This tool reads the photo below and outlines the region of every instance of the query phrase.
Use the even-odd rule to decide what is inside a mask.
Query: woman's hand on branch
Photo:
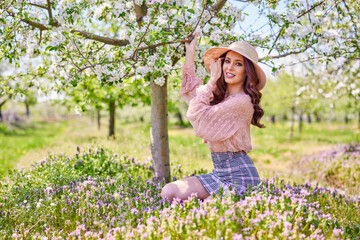
[[[216,81],[220,78],[222,71],[222,59],[224,58],[217,58],[219,59],[215,59],[211,62],[209,67],[211,76],[209,81],[210,81],[212,85],[215,85]]]
[[[185,45],[187,54],[189,52],[195,52],[195,50],[197,43],[197,39],[198,35],[196,32],[193,36],[193,38],[190,42],[186,42]],[[187,37],[186,40],[189,40],[189,37]]]
[[[193,34],[193,39],[189,42],[185,42],[186,53],[185,56],[185,64],[186,66],[190,66],[194,64],[195,54],[195,50],[197,43],[197,34],[195,34],[194,36]],[[189,38],[190,37],[185,38],[188,40]]]

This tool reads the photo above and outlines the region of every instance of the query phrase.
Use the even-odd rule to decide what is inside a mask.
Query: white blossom
[[[38,81],[34,79],[33,81],[32,79],[32,82],[35,87],[39,87],[40,85]]]
[[[134,6],[132,1],[130,1],[126,3],[125,6],[126,8],[130,10],[130,9],[134,8],[132,7]]]
[[[76,115],[82,116],[81,115],[81,108],[79,106],[75,106],[75,111]]]
[[[298,20],[297,16],[293,13],[289,13],[285,18],[287,20],[292,23],[294,23],[298,21]]]
[[[165,83],[165,78],[162,76],[154,79],[155,84],[160,85],[158,86],[163,86]]]

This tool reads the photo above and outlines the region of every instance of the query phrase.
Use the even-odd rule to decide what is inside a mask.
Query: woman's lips
[[[226,77],[228,78],[232,78],[236,75],[230,73],[226,73]]]

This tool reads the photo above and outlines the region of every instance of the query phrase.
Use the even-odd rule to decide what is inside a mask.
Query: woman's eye
[[[242,64],[240,63],[235,64],[238,66],[242,66]]]
[[[229,60],[225,60],[225,63],[230,63],[230,61]]]

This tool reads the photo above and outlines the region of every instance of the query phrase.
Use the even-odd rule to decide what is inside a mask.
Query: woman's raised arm
[[[192,66],[194,64],[195,54],[195,50],[197,43],[197,33],[196,33],[193,38],[191,42],[186,42],[185,45],[186,49],[185,62],[184,66]]]
[[[185,42],[186,50],[185,62],[184,64],[182,69],[183,69],[182,73],[183,73],[182,81],[180,91],[180,95],[181,99],[188,103],[189,103],[192,98],[195,97],[196,93],[195,91],[198,86],[203,85],[203,81],[196,76],[195,71],[195,61],[194,63],[195,55],[195,50],[197,43],[197,34],[195,34],[195,35],[191,42]]]

